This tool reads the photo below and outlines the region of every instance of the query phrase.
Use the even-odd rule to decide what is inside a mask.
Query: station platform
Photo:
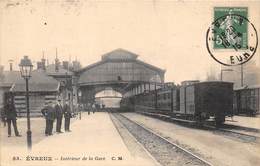
[[[260,137],[260,117],[258,116],[253,117],[241,116],[233,116],[233,118],[229,117],[226,117],[225,125],[229,127],[228,129],[234,131],[238,131],[245,134],[253,135],[259,137]]]
[[[235,124],[240,126],[253,128],[260,129],[260,116],[251,117],[243,116],[235,116],[234,115],[233,120],[230,118],[226,118],[226,122],[224,123],[231,124]]]
[[[21,165],[20,166],[26,165],[31,165],[35,166],[40,165],[50,165],[48,166],[61,165],[79,166],[88,165],[99,165],[103,166],[105,165],[118,166],[148,165],[146,166],[155,165],[153,160],[146,159],[139,157],[133,157],[129,151],[110,118],[108,113],[102,112],[97,112],[94,114],[89,115],[83,112],[81,120],[77,119],[74,119],[71,125],[72,132],[66,132],[59,134],[54,133],[52,136],[44,136],[44,119],[32,119],[33,143],[33,147],[31,152],[28,152],[26,148],[26,123],[19,126],[25,119],[18,121],[18,127],[22,132],[22,137],[14,137],[7,138],[6,133],[7,128],[1,127],[1,145],[0,149],[1,153],[1,166]],[[42,159],[52,161],[39,161],[39,156]],[[38,132],[36,125],[41,128]]]

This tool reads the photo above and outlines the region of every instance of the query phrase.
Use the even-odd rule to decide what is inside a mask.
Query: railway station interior
[[[185,80],[179,84],[172,82],[165,82],[165,70],[142,61],[138,59],[139,55],[124,49],[116,49],[101,56],[101,60],[85,67],[81,66],[80,62],[76,61],[71,62],[61,61],[57,54],[54,63],[48,65],[43,55],[33,70],[29,83],[30,89],[29,98],[32,132],[33,137],[32,144],[32,152],[26,153],[26,100],[25,83],[19,72],[14,70],[11,61],[9,70],[0,69],[0,90],[1,108],[5,103],[6,98],[13,97],[18,117],[17,123],[22,137],[7,137],[6,128],[1,121],[1,157],[7,161],[0,161],[8,164],[11,152],[16,151],[19,160],[19,165],[25,165],[29,160],[33,160],[37,157],[44,156],[46,161],[35,161],[35,165],[48,164],[52,165],[64,163],[74,165],[88,164],[93,165],[140,165],[144,166],[175,165],[182,165],[186,163],[190,165],[260,165],[259,155],[260,121],[259,113],[260,101],[260,86],[256,84],[248,85],[245,78],[243,86],[228,80],[230,79],[226,72],[224,80],[209,80],[205,81],[193,80]],[[51,101],[55,102],[58,98],[63,104],[67,99],[73,115],[71,122],[71,131],[47,137],[43,135],[45,122],[40,110]],[[165,156],[157,153],[165,151]],[[177,159],[172,156],[181,155]],[[49,156],[52,161],[47,161]],[[220,144],[224,148],[219,148]]]

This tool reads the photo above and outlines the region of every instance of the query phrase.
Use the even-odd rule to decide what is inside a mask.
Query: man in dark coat
[[[56,120],[56,115],[55,110],[53,106],[51,101],[50,101],[47,106],[44,107],[41,111],[46,120],[46,124],[45,133],[46,136],[52,135],[53,125],[55,118]]]
[[[15,108],[13,101],[14,100],[10,97],[11,98],[7,99],[7,102],[4,108],[5,114],[6,120],[7,118],[8,130],[8,137],[11,137],[11,122],[13,125],[14,131],[16,136],[18,137],[22,137],[21,136],[18,131],[17,126],[16,120],[17,120],[16,118],[17,116]]]
[[[4,108],[0,108],[1,114],[1,122],[5,123],[4,124],[4,128],[6,125],[6,117],[5,113]]]
[[[70,132],[71,131],[70,128],[70,119],[72,116],[70,107],[68,103],[68,102],[67,100],[63,108],[65,121],[65,132]]]
[[[61,100],[59,98],[58,101],[56,105],[55,106],[56,116],[57,120],[56,125],[56,132],[58,133],[62,133],[61,130],[62,121],[63,115],[63,109],[61,103],[60,104]]]

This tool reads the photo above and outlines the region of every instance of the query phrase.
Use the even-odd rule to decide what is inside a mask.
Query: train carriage
[[[234,113],[239,114],[245,114],[253,116],[260,113],[260,85],[256,85],[256,86],[245,87],[237,89],[234,90]]]
[[[170,112],[171,110],[171,102],[172,98],[171,94],[172,96],[171,89],[169,88],[165,89],[159,89],[157,92],[157,108],[161,110],[161,111]]]
[[[214,117],[218,124],[225,122],[225,116],[232,114],[233,104],[233,83],[227,82],[219,82],[201,82],[186,86],[182,86],[180,92],[182,97],[180,100],[180,112],[190,118],[194,118],[197,121],[201,121],[211,118],[209,117]]]
[[[233,104],[233,83],[227,82],[219,82],[221,81],[209,82],[187,81],[180,86],[169,86],[148,92],[139,94],[131,97],[132,101],[131,105],[133,105],[133,110],[141,112],[153,112],[170,115],[174,117],[182,119],[195,121],[202,122],[214,116],[216,124],[222,124],[225,120],[225,116],[232,114]],[[122,100],[127,101],[127,98]]]
[[[134,110],[138,111],[139,110],[149,112],[154,112],[156,111],[155,107],[156,109],[156,104],[157,98],[156,100],[155,93],[156,95],[155,91],[149,91],[151,92],[147,92],[139,94],[133,97],[131,98],[133,98]]]
[[[175,86],[171,86],[173,87],[162,88],[158,90],[157,91],[157,109],[161,111],[167,112],[168,114],[179,113],[180,108],[179,91],[179,87]]]

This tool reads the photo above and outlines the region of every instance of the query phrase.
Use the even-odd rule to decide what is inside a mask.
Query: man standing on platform
[[[92,110],[93,114],[95,113],[96,109],[97,108],[95,102],[92,106]]]
[[[16,120],[17,115],[13,101],[13,98],[11,97],[10,96],[7,100],[7,102],[4,108],[5,114],[6,120],[7,118],[8,130],[8,137],[11,137],[11,123],[13,124],[14,132],[15,132],[15,136],[20,137],[21,137],[21,136],[18,131],[17,126]]]
[[[58,133],[62,133],[61,129],[63,114],[63,109],[61,103],[60,104],[61,100],[59,98],[58,101],[56,105],[55,106],[56,115],[57,119],[56,126],[56,132]]]
[[[46,122],[45,135],[48,136],[52,135],[53,125],[54,121],[56,118],[56,114],[54,108],[52,104],[52,101],[49,101],[48,105],[44,107],[41,111],[44,116],[46,120]]]
[[[0,108],[1,114],[1,122],[0,123],[4,123],[4,128],[6,125],[6,117],[5,113],[4,108]]]
[[[67,99],[63,108],[64,112],[65,124],[65,132],[71,132],[70,127],[70,118],[72,117],[71,110],[69,104]]]

